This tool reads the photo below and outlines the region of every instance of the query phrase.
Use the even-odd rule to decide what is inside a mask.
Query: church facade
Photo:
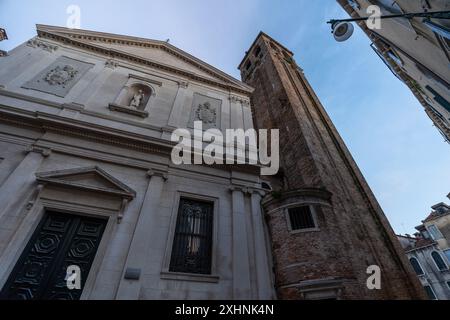
[[[282,173],[269,179],[260,175],[260,167],[256,165],[176,165],[171,162],[172,132],[179,127],[193,130],[194,121],[201,121],[206,128],[227,129],[276,128],[280,123],[264,117],[269,111],[260,86],[250,79],[250,67],[242,73],[245,83],[237,80],[166,42],[89,31],[37,25],[37,36],[0,58],[0,265],[0,299],[292,299],[419,298],[423,296],[398,245],[392,241],[392,231],[365,183],[358,185],[370,198],[361,198],[353,185],[363,177],[356,171],[354,180],[342,175],[349,194],[341,194],[332,177],[324,180],[325,161],[337,156],[331,153],[320,160],[310,148],[298,159],[281,143],[289,159],[282,160]],[[374,263],[380,266],[384,286],[377,292],[366,288],[366,268]],[[270,43],[282,54],[283,47],[267,36],[260,34],[256,65],[268,60]],[[311,123],[302,123],[298,143],[308,144],[304,136],[312,137],[324,128],[310,129]],[[358,232],[370,234],[370,241],[357,248]],[[309,121],[330,123],[330,119],[314,114]],[[346,161],[351,157],[345,148],[339,156]],[[353,223],[344,235],[343,222]],[[352,203],[352,191],[359,196]],[[274,86],[283,87],[282,82],[273,82]],[[273,81],[281,75],[273,73]],[[282,102],[290,99],[278,96]]]

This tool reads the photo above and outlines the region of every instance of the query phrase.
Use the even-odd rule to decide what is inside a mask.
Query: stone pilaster
[[[50,150],[38,148],[32,146],[27,150],[27,154],[22,161],[9,176],[5,182],[0,186],[0,201],[1,205],[0,214],[0,219],[5,214],[11,211],[16,202],[22,202],[28,189],[27,187],[31,185],[35,182],[36,178],[35,174],[42,162],[42,160],[50,154]]]
[[[255,253],[256,275],[258,291],[258,299],[265,300],[274,298],[274,285],[272,281],[271,271],[269,267],[269,260],[268,251],[269,245],[265,236],[264,217],[261,207],[261,203],[262,195],[260,190],[253,190],[251,194],[251,212],[252,218]]]
[[[187,82],[180,82],[174,103],[169,117],[168,124],[170,126],[177,128],[181,125],[180,120],[181,122],[183,112],[184,104],[185,103],[188,84]]]
[[[143,272],[145,268],[145,262],[149,253],[150,244],[152,240],[152,228],[159,228],[154,223],[164,186],[164,183],[167,178],[166,173],[154,170],[149,170],[148,174],[150,178],[137,223],[128,254],[123,275],[116,296],[120,300],[134,300],[138,299],[142,285],[143,277]]]
[[[249,253],[247,237],[246,233],[245,202],[244,192],[248,191],[244,188],[232,186],[231,188],[232,196],[232,258],[233,280],[233,299],[249,299],[251,296],[250,270],[249,257]]]

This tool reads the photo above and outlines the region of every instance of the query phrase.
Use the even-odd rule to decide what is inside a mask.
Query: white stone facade
[[[48,210],[71,214],[104,217],[108,220],[80,299],[274,299],[270,255],[260,202],[263,193],[258,166],[176,166],[171,163],[170,152],[174,143],[169,140],[174,128],[190,128],[198,108],[209,100],[215,116],[203,113],[210,127],[221,129],[253,127],[249,99],[252,88],[178,49],[164,42],[85,31],[37,25],[38,36],[16,48],[0,59],[0,208],[0,289],[5,284],[37,225]],[[208,201],[214,204],[212,262],[211,275],[173,273],[168,270],[179,201],[183,197]],[[139,275],[133,279],[125,279],[125,272],[135,270]]]

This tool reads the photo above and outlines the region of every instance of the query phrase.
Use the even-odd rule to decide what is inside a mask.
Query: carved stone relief
[[[193,121],[202,121],[204,129],[215,128],[220,128],[221,100],[195,93],[194,95],[190,123],[190,127],[193,127]]]
[[[243,106],[248,107],[250,106],[250,102],[246,99],[238,96],[232,95],[231,94],[229,98],[232,103],[241,103]]]
[[[59,85],[63,87],[68,83],[73,80],[73,79],[79,71],[75,69],[70,65],[66,65],[62,67],[59,65],[53,69],[49,71],[44,79],[44,80],[50,84],[51,85]]]
[[[216,110],[210,106],[212,105],[208,102],[206,102],[202,104],[199,104],[196,111],[195,120],[199,120],[203,122],[205,124],[210,124],[214,125],[216,124],[217,114],[217,110]]]
[[[36,75],[33,79],[29,81],[22,86],[23,88],[32,89],[56,95],[57,96],[64,97],[78,81],[89,69],[93,67],[93,64],[87,63],[62,56],[61,56],[49,66]]]
[[[28,47],[29,46],[35,48],[40,48],[47,51],[52,52],[57,50],[58,48],[58,46],[54,45],[41,41],[37,39],[32,39],[27,42]]]
[[[117,67],[118,66],[118,62],[113,60],[114,59],[108,59],[107,61],[106,59],[105,66],[105,67],[113,69]]]

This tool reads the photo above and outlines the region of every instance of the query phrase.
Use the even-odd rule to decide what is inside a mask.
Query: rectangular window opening
[[[213,225],[213,203],[183,198],[181,198],[179,206],[170,262],[169,271],[176,272],[202,274],[211,274],[212,247]]]
[[[310,206],[299,206],[301,207],[289,208],[288,211],[291,228],[292,230],[296,230],[309,229],[316,228],[316,226],[311,208]]]

